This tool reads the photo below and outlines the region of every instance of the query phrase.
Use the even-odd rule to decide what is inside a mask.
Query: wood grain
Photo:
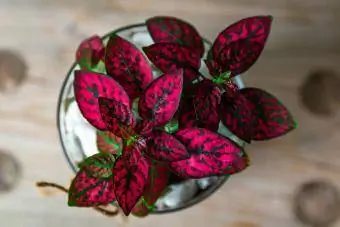
[[[327,67],[340,71],[340,31],[338,27],[340,20],[339,14],[340,4],[338,0],[317,1],[307,0],[229,0],[174,0],[170,1],[148,0],[108,0],[102,1],[80,0],[0,0],[0,47],[19,51],[25,58],[29,67],[29,78],[25,84],[12,93],[0,96],[0,148],[11,151],[23,165],[24,175],[19,187],[13,193],[0,196],[0,216],[1,226],[20,227],[63,227],[79,226],[86,227],[119,226],[116,220],[103,217],[87,209],[67,208],[65,195],[61,194],[53,197],[42,197],[34,186],[37,180],[51,180],[67,185],[73,175],[61,150],[56,127],[56,108],[58,93],[65,75],[73,59],[76,46],[84,38],[95,33],[101,35],[117,27],[132,23],[141,22],[149,16],[164,14],[177,16],[190,21],[207,37],[212,38],[228,24],[237,19],[256,14],[273,14],[276,19],[270,39],[261,59],[244,77],[246,84],[263,88],[279,97],[289,108],[299,122],[299,128],[288,136],[269,142],[256,143],[248,148],[252,161],[252,166],[246,171],[231,178],[227,184],[217,193],[199,205],[179,213],[155,216],[141,220],[133,218],[129,219],[127,226],[144,227],[148,226],[203,227],[289,227],[299,226],[295,221],[290,209],[291,199],[295,189],[300,183],[313,178],[325,178],[331,180],[340,187],[340,162],[338,158],[340,141],[339,122],[315,118],[303,109],[298,101],[297,90],[303,78],[312,68]]]

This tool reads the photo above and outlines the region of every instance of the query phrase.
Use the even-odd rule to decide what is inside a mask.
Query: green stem
[[[228,80],[229,80],[231,73],[232,72],[228,71],[223,73],[217,77],[211,80],[215,83],[218,84],[222,84],[226,82]]]
[[[137,135],[133,135],[131,136],[125,140],[127,146],[129,146],[135,143],[135,142],[138,138],[138,136]]]

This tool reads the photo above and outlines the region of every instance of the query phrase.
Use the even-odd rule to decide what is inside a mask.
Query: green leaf
[[[87,158],[78,165],[80,169],[84,170],[89,176],[97,178],[105,179],[110,178],[113,174],[112,170],[115,164],[116,158],[114,155],[110,154],[98,153]]]
[[[90,69],[91,71],[103,74],[107,74],[106,71],[106,69],[104,61],[100,60],[97,65],[93,67]]]
[[[77,62],[81,69],[91,71],[92,59],[92,50],[90,49],[85,48],[85,49],[80,50],[80,55],[79,53],[80,58],[77,61]]]
[[[82,70],[94,72],[103,74],[107,74],[106,71],[106,69],[104,61],[100,60],[96,65],[92,66],[91,57],[87,56],[86,57],[86,53],[84,53],[85,57],[81,58],[79,63],[78,64],[81,68]]]
[[[136,119],[140,119],[139,113],[138,112],[138,108],[139,98],[135,98],[137,99],[133,100],[132,105],[132,111],[134,115],[136,118]]]
[[[118,156],[120,156],[122,153],[123,146],[122,139],[114,134],[108,131],[103,131],[97,130],[97,145],[98,149],[101,153],[110,154],[114,154]]]
[[[164,130],[169,133],[171,134],[172,133],[178,130],[179,125],[178,124],[178,120],[171,120],[171,121],[167,123],[164,127]]]
[[[150,205],[147,200],[146,200],[144,196],[141,198],[141,199],[144,205],[146,206],[149,211],[152,211],[156,209],[156,205],[154,204],[157,202],[155,202]]]

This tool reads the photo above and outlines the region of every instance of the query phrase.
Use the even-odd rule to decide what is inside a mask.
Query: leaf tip
[[[76,207],[77,206],[75,201],[71,198],[69,196],[68,202],[69,203],[67,203],[69,207]]]
[[[148,51],[149,50],[150,46],[144,46],[141,48],[146,55]]]
[[[250,166],[252,164],[249,156],[246,154],[244,158],[245,160],[246,168]]]
[[[110,35],[109,40],[113,39],[113,40],[121,37],[119,36],[115,33],[114,33]]]
[[[293,120],[293,129],[299,128],[298,127],[298,122],[295,120]]]
[[[121,210],[122,210],[124,215],[127,216],[129,216],[131,212],[131,210],[125,209],[124,210],[121,206]]]

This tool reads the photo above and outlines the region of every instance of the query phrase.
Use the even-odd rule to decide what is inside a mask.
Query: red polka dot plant
[[[247,87],[240,90],[234,83],[232,78],[245,72],[253,65],[260,56],[270,32],[272,16],[255,16],[240,20],[223,30],[214,41],[206,59],[202,59],[205,52],[203,40],[195,28],[185,21],[172,17],[154,17],[147,20],[145,24],[155,44],[144,47],[140,50],[130,42],[115,34],[111,35],[106,46],[97,35],[84,40],[78,48],[76,60],[82,69],[75,71],[74,87],[75,99],[84,118],[98,130],[97,144],[101,152],[85,159],[79,166],[79,170],[72,182],[68,191],[69,197],[68,206],[95,207],[116,203],[126,215],[133,214],[146,214],[152,210],[153,206],[169,184],[168,179],[169,173],[174,173],[182,179],[199,179],[204,177],[230,175],[242,171],[249,166],[249,158],[243,148],[235,141],[218,132],[220,123],[227,128],[234,136],[245,142],[268,140],[282,136],[295,128],[295,123],[291,115],[278,99],[269,93],[258,88]],[[204,75],[200,72],[201,62],[205,63],[210,75]],[[155,67],[163,74],[157,77],[152,74]]]

